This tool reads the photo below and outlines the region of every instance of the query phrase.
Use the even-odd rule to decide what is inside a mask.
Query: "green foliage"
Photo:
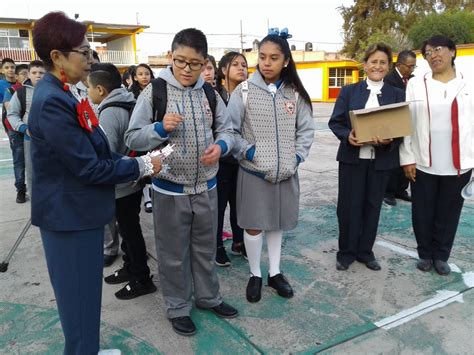
[[[393,44],[395,48],[412,49],[405,46],[410,43],[406,37],[410,30],[424,19],[446,11],[453,10],[463,14],[453,18],[455,22],[459,21],[463,24],[467,24],[470,28],[462,27],[456,27],[456,32],[472,33],[474,27],[470,19],[474,10],[474,1],[470,0],[355,0],[352,6],[342,6],[338,8],[343,18],[344,44],[342,51],[351,58],[359,58],[368,46],[378,39],[382,39],[389,44]],[[426,35],[427,31],[419,35],[408,36],[414,43],[416,48],[418,42],[414,40]],[[398,40],[393,40],[394,33],[398,36]],[[464,38],[462,43],[466,43]],[[474,42],[473,38],[469,41]]]
[[[474,13],[466,11],[458,11],[454,12],[446,12],[439,14],[435,13],[419,20],[409,31],[408,36],[412,41],[416,48],[420,48],[423,41],[434,35],[443,35],[449,37],[457,44],[474,43]]]

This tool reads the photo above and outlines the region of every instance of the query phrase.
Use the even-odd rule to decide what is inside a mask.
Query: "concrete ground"
[[[288,300],[279,297],[265,286],[261,302],[249,304],[245,298],[245,288],[248,277],[248,265],[242,257],[231,257],[232,267],[219,269],[221,291],[226,301],[240,309],[240,317],[225,321],[206,311],[193,309],[192,316],[198,328],[198,334],[189,338],[176,335],[165,317],[158,276],[154,277],[159,292],[128,301],[116,300],[113,293],[121,287],[103,284],[101,347],[106,348],[120,348],[124,354],[251,354],[255,353],[394,354],[473,354],[474,300],[474,202],[465,203],[450,262],[454,272],[444,278],[433,272],[422,273],[416,269],[416,246],[411,225],[410,204],[400,200],[395,208],[383,205],[377,241],[374,250],[382,266],[382,271],[375,272],[356,262],[345,272],[335,271],[338,229],[336,217],[337,167],[335,156],[338,142],[327,128],[327,122],[332,109],[332,104],[314,104],[317,129],[309,160],[300,166],[301,205],[299,226],[294,230],[285,234],[282,252],[282,269],[295,289],[295,296]],[[61,354],[63,342],[54,296],[48,277],[38,228],[31,227],[9,264],[8,272],[0,274],[0,354]],[[7,142],[3,133],[0,137],[0,262],[3,261],[29,217],[29,202],[21,205],[15,203],[11,157]],[[142,212],[144,232],[150,254],[155,255],[151,215]],[[117,260],[114,265],[103,270],[105,276],[121,266]],[[157,275],[157,264],[151,258],[149,262],[153,274]],[[269,265],[265,252],[262,259],[264,275]]]

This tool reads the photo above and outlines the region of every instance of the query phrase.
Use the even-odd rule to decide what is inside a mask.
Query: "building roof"
[[[149,26],[143,25],[131,25],[121,24],[103,23],[84,20],[86,21],[80,21],[88,27],[87,35],[88,39],[92,39],[96,42],[106,43],[112,40],[122,37],[129,36],[134,33],[139,33],[144,31],[142,30],[149,28]],[[36,19],[12,18],[8,18],[0,17],[0,28],[29,29],[33,29]]]

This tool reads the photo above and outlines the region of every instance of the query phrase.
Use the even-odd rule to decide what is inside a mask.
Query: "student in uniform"
[[[280,270],[281,249],[283,232],[295,228],[298,220],[299,202],[299,183],[297,171],[299,164],[304,161],[308,154],[313,141],[314,129],[311,101],[298,76],[287,40],[290,36],[286,30],[271,29],[271,33],[260,42],[257,71],[247,80],[238,85],[232,94],[228,106],[228,113],[232,118],[236,141],[233,155],[239,160],[240,166],[237,183],[237,219],[239,226],[244,229],[244,241],[250,268],[250,276],[246,290],[246,297],[249,302],[257,302],[261,299],[262,277],[260,265],[264,235],[267,241],[269,258],[268,285],[277,291],[281,297],[289,298],[293,296],[293,289]]]

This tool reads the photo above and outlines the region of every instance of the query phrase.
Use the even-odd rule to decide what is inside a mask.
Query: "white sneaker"
[[[121,355],[121,351],[118,349],[103,349],[98,352],[98,355]]]

